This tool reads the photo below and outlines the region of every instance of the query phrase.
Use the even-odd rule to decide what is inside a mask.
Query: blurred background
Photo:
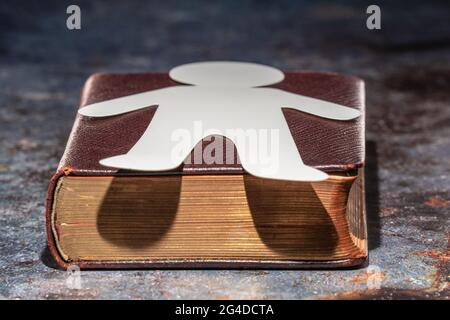
[[[446,1],[215,1],[5,1],[0,4],[0,295],[9,298],[112,298],[221,298],[396,297],[448,297],[448,263],[450,188],[450,18],[450,3]],[[371,263],[379,268],[383,286],[378,290],[368,290],[363,279],[368,276],[365,270],[305,272],[208,271],[90,272],[83,276],[86,290],[68,290],[64,285],[64,272],[54,269],[46,251],[44,228],[44,204],[47,184],[63,152],[75,115],[82,86],[87,77],[94,72],[117,71],[129,72],[166,71],[179,64],[202,60],[237,60],[264,63],[289,71],[302,70],[331,71],[359,76],[366,81],[367,99],[367,165],[370,172],[367,185],[371,255]],[[71,3],[81,7],[81,30],[68,30],[66,9]],[[381,30],[368,30],[366,7],[376,3],[381,9]]]

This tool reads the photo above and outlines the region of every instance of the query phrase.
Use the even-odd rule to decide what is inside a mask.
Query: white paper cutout
[[[252,63],[234,62],[200,62],[180,66],[170,70],[170,78],[193,86],[180,85],[131,95],[89,105],[78,110],[81,115],[92,117],[103,117],[116,115],[158,104],[158,109],[145,132],[128,153],[100,160],[100,164],[110,167],[143,171],[167,171],[179,167],[197,144],[206,136],[216,134],[222,135],[230,129],[243,130],[279,130],[279,155],[275,170],[257,161],[248,161],[261,146],[252,147],[249,153],[243,142],[238,139],[227,136],[236,146],[244,170],[253,175],[263,178],[297,181],[319,181],[327,179],[328,175],[324,172],[304,164],[288,127],[281,108],[290,108],[326,118],[337,120],[351,120],[361,115],[358,110],[322,100],[295,94],[274,88],[254,88],[258,86],[275,84],[283,80],[284,75],[280,70],[267,66]],[[176,143],[172,138],[174,132],[181,129],[192,131],[192,123],[200,120],[207,132],[202,136],[192,140],[184,152],[174,155],[172,151]]]

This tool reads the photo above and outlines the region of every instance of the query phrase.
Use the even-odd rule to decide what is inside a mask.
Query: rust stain
[[[362,291],[350,292],[345,292],[337,294],[330,296],[324,296],[319,299],[326,300],[378,300],[413,299],[429,300],[438,299],[447,299],[447,296],[443,296],[437,292],[428,292],[428,290],[407,289],[387,288],[383,288],[379,289],[370,289]]]
[[[450,252],[448,251],[440,252],[442,251],[434,250],[430,250],[432,251],[419,252],[415,254],[418,256],[430,257],[446,263],[450,261]]]
[[[380,209],[380,214],[383,218],[384,217],[390,216],[396,214],[399,210],[398,208],[388,207],[386,208],[384,208]]]
[[[438,197],[430,197],[425,203],[425,205],[432,207],[445,207],[449,205],[450,205],[450,200],[442,199]]]
[[[371,281],[380,281],[380,282],[386,278],[386,276],[385,272],[381,272],[366,270],[364,271],[363,271],[358,275],[350,279],[351,282],[358,283],[366,282]]]
[[[73,171],[74,170],[70,167],[65,167],[64,166],[63,171],[66,176],[71,174]]]
[[[438,291],[448,292],[449,288],[448,284],[449,284],[450,277],[448,273],[449,264],[450,260],[450,252],[447,245],[447,250],[442,251],[434,250],[414,253],[418,256],[429,257],[435,260],[434,266],[436,267],[436,271],[434,275],[433,283],[431,287],[432,288]],[[450,240],[450,237],[447,236],[447,239]]]

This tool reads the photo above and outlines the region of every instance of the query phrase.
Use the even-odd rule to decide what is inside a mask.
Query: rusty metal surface
[[[97,2],[79,2],[82,12],[82,31],[68,31],[65,26],[65,1],[13,1],[0,3],[0,297],[15,299],[139,298],[147,299],[188,298],[254,299],[367,298],[383,299],[410,298],[449,299],[450,123],[450,46],[449,5],[444,1],[425,4],[421,2],[378,2],[382,9],[382,31],[370,31],[365,28],[367,2],[350,1],[345,3],[288,1],[270,2],[243,1],[218,3],[165,1],[161,3],[139,2],[122,5],[119,1]],[[370,265],[368,269],[330,271],[155,270],[151,271],[87,271],[81,273],[81,289],[69,289],[66,272],[54,268],[45,247],[44,220],[44,202],[47,184],[63,151],[75,114],[80,88],[89,74],[99,71],[167,71],[171,66],[186,62],[206,59],[231,59],[261,62],[289,70],[303,69],[340,72],[360,76],[367,81],[367,162],[367,190],[370,243]]]

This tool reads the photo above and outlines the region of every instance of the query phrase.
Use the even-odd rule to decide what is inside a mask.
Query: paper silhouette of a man
[[[275,162],[270,165],[251,160],[247,150],[258,153],[259,143],[251,148],[245,145],[245,140],[227,136],[236,146],[242,166],[248,173],[263,178],[297,181],[321,181],[328,177],[326,173],[304,164],[282,112],[282,108],[290,108],[322,117],[337,120],[351,120],[361,115],[358,110],[333,103],[284,91],[276,88],[264,87],[282,81],[285,75],[279,70],[268,66],[241,62],[200,62],[178,66],[170,71],[171,78],[185,85],[175,86],[131,95],[88,105],[79,110],[80,114],[91,117],[99,117],[112,116],[158,104],[158,109],[145,132],[128,153],[100,160],[101,165],[117,168],[144,171],[166,171],[180,166],[198,142],[207,136],[215,134],[221,135],[231,129],[244,131],[265,129],[270,130],[278,130],[278,136],[276,156],[269,158]],[[191,130],[194,121],[201,121],[207,135],[191,140],[185,151],[174,155],[172,151],[175,146],[172,136],[173,132],[179,129]]]

